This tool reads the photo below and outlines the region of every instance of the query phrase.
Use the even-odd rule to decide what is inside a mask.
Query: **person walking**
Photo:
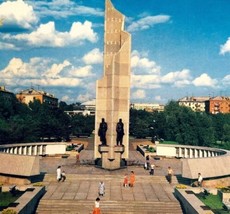
[[[60,182],[62,178],[61,175],[61,166],[58,166],[56,171],[57,177],[57,181]]]
[[[154,171],[155,165],[152,163],[150,167],[150,173],[149,171],[150,175],[154,175]]]
[[[198,182],[197,180],[198,184],[198,187],[202,187],[203,177],[202,178],[201,173],[198,173]]]
[[[128,187],[128,176],[129,175],[125,174],[123,184],[124,187]]]
[[[66,176],[65,171],[62,171],[61,174],[61,179],[63,183],[66,179]]]
[[[135,175],[134,171],[131,171],[130,178],[129,186],[132,187],[134,187],[135,179]]]
[[[94,205],[93,212],[93,214],[101,214],[100,207],[100,198],[98,198],[100,197],[96,198]]]
[[[104,196],[105,192],[105,185],[103,181],[102,180],[99,184],[98,191],[99,196]]]
[[[173,183],[172,182],[173,171],[171,167],[169,165],[168,170],[168,174],[167,175],[169,184]]]

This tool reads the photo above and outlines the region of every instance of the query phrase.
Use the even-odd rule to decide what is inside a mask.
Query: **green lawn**
[[[160,144],[179,144],[177,142],[173,141],[162,141],[164,142],[160,142]]]
[[[18,193],[14,196],[11,196],[13,195],[9,192],[0,192],[0,210],[1,212],[1,207],[6,207],[11,203],[15,202],[23,193],[24,192],[20,192]]]
[[[204,198],[203,193],[199,193],[201,194],[196,194],[196,195],[206,206],[210,207],[212,211],[216,214],[225,214],[229,213],[229,212],[223,209],[223,205],[219,196],[217,195],[209,194],[209,195],[205,197]]]

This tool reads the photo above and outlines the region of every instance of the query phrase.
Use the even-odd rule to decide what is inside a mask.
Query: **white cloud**
[[[183,71],[170,72],[167,74],[161,77],[161,82],[167,84],[172,84],[177,87],[182,87],[182,86],[190,84],[190,80],[191,78],[190,74],[190,70],[186,69],[181,70]]]
[[[94,49],[85,55],[83,56],[82,60],[83,60],[85,64],[101,64],[103,61],[103,53],[101,52],[100,51],[98,48],[96,48]]]
[[[166,15],[159,15],[155,16],[148,16],[140,19],[135,22],[134,21],[127,27],[127,31],[132,32],[137,31],[144,30],[148,29],[157,24],[168,22],[170,20],[170,16]]]
[[[224,77],[223,80],[223,84],[226,85],[230,85],[230,75],[228,75]]]
[[[68,61],[66,59],[63,63],[57,64],[56,63],[51,66],[51,68],[46,71],[43,75],[43,76],[51,78],[60,78],[60,74],[63,70],[65,68],[71,65],[72,64]]]
[[[35,14],[33,10],[33,7],[27,4],[25,1],[21,0],[16,0],[18,1],[7,1],[0,4],[0,18],[4,18],[4,26],[2,27],[17,26],[20,28],[26,29],[30,29],[33,25],[35,23],[37,23],[38,19]]]
[[[75,68],[68,72],[69,75],[73,77],[77,77],[81,78],[93,76],[95,75],[92,73],[92,69],[93,67],[89,65],[81,67],[79,67]]]
[[[39,75],[37,73],[34,69],[30,64],[26,63],[25,63],[19,58],[12,58],[7,66],[1,71],[0,71],[2,79],[3,78],[9,79],[13,78],[17,78],[19,77],[24,79],[29,78],[33,78]]]
[[[220,54],[224,55],[226,53],[230,52],[230,37],[229,37],[225,44],[220,46]]]
[[[142,99],[146,97],[145,91],[140,89],[135,91],[134,91],[131,96],[133,100],[134,99]]]
[[[104,11],[101,9],[94,7],[90,7],[79,5],[78,5],[76,1],[64,0],[57,0],[46,2],[48,1],[39,1],[35,0],[37,1],[31,1],[30,3],[36,8],[36,12],[37,12],[39,16],[47,16],[47,14],[56,18],[54,19],[61,18],[66,18],[70,16],[82,15],[87,16],[97,16],[101,17],[104,15]]]
[[[85,102],[93,99],[94,96],[91,94],[87,93],[85,94],[81,94],[77,97],[77,101],[81,102]]]
[[[28,63],[24,62],[19,58],[12,58],[9,63],[4,69],[0,71],[0,75],[4,80],[6,85],[15,86],[20,86],[24,87],[32,84],[35,85],[47,86],[72,87],[81,86],[82,80],[78,77],[92,76],[91,71],[92,68],[85,68],[77,69],[73,66],[71,64],[68,60],[65,60],[61,63],[57,64],[48,59],[40,58],[31,58]],[[78,75],[73,73],[78,69]]]
[[[80,45],[85,40],[87,40],[93,43],[97,41],[97,34],[93,31],[91,22],[85,21],[83,24],[79,22],[74,22],[69,32],[60,32],[56,31],[54,22],[49,22],[46,24],[41,24],[37,30],[31,33],[27,34],[19,34],[14,36],[9,35],[9,34],[4,36],[3,39],[15,39],[19,41],[23,41],[27,43],[27,45],[38,47],[61,47],[73,45],[73,46]]]
[[[160,88],[160,83],[159,81],[160,79],[158,75],[134,75],[134,73],[131,77],[131,84],[132,88],[142,88],[149,89]]]
[[[162,99],[160,95],[154,97],[156,101],[162,101]]]
[[[156,62],[150,60],[146,57],[142,57],[140,53],[137,51],[133,51],[131,55],[131,62],[132,72],[136,74],[153,74],[160,73],[160,71],[161,67],[156,64]]]
[[[65,95],[61,98],[62,99],[60,100],[65,102],[70,100],[71,98],[67,95]]]
[[[17,48],[14,44],[3,42],[5,43],[1,42],[0,43],[0,50],[19,50],[19,48]]]
[[[208,74],[204,73],[202,74],[198,77],[193,80],[192,83],[196,86],[200,87],[200,86],[215,87],[216,87],[217,81],[217,80],[211,78]]]

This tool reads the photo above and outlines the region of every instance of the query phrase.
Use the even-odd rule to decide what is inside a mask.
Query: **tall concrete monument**
[[[124,21],[125,17],[118,11],[114,7],[110,0],[106,0],[105,5],[104,41],[104,71],[102,79],[97,81],[96,92],[96,105],[95,128],[95,141],[94,156],[97,164],[101,166],[102,168],[110,170],[122,168],[129,154],[129,120],[130,98],[130,66],[131,44],[131,36],[128,32],[124,31]]]

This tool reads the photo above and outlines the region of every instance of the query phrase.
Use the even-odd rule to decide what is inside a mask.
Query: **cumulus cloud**
[[[94,49],[85,55],[83,56],[82,60],[83,60],[85,64],[101,64],[103,61],[103,53],[101,52],[100,51],[98,48],[96,48]]]
[[[13,44],[10,43],[6,43],[0,42],[0,50],[19,50],[19,48],[18,48]]]
[[[136,50],[132,52],[131,59],[131,63],[132,71],[136,74],[140,73],[143,74],[151,74],[160,73],[160,71],[161,67],[156,64],[156,62],[150,60],[146,57],[142,57],[140,53]]]
[[[223,80],[223,84],[226,85],[230,85],[230,75],[228,75],[224,77]]]
[[[60,73],[62,72],[64,68],[69,66],[72,64],[68,61],[66,60],[62,63],[58,64],[54,63],[51,67],[50,69],[49,69],[45,72],[44,72],[43,76],[51,78],[60,78]]]
[[[199,76],[200,77],[195,78],[192,82],[194,85],[199,87],[202,86],[212,87],[216,87],[217,81],[216,79],[212,79],[208,74],[204,73]]]
[[[190,70],[186,69],[184,69],[181,71],[169,72],[169,73],[161,77],[161,82],[167,84],[172,84],[177,87],[180,87],[190,84],[191,77],[190,74]]]
[[[88,93],[84,94],[79,94],[81,95],[77,96],[77,100],[80,102],[85,102],[93,99],[94,96],[92,94]]]
[[[149,89],[160,88],[160,83],[159,81],[160,79],[158,75],[134,75],[134,73],[131,77],[131,86],[134,88],[140,88]]]
[[[229,53],[230,51],[230,37],[229,37],[225,44],[220,46],[220,54],[224,55],[225,53]]]
[[[81,5],[78,4],[77,1],[63,0],[43,1],[39,1],[35,0],[37,1],[31,1],[30,3],[35,7],[38,14],[38,15],[42,17],[47,15],[55,17],[55,19],[59,18],[66,18],[70,16],[82,15],[87,16],[103,16],[105,12],[101,9],[94,7],[89,7]]]
[[[96,75],[92,73],[92,71],[93,67],[90,65],[86,65],[88,66],[79,67],[75,68],[68,72],[68,76],[69,75],[73,77],[77,77],[82,78],[87,77],[94,76]]]
[[[134,21],[127,27],[127,31],[132,32],[136,31],[145,30],[150,28],[157,24],[159,24],[167,22],[170,20],[170,16],[166,15],[158,15],[156,16],[148,16],[140,19],[136,21]]]
[[[131,96],[132,99],[142,99],[146,97],[145,91],[141,89],[134,91]]]
[[[9,35],[9,34],[4,36],[3,39],[8,40],[15,40],[19,41],[24,42],[24,46],[26,44],[30,46],[39,47],[62,47],[66,46],[75,45],[74,46],[82,44],[84,40],[87,40],[93,43],[97,41],[97,34],[93,31],[92,27],[92,23],[86,20],[83,24],[79,22],[75,22],[73,23],[69,32],[62,32],[56,31],[54,22],[49,22],[46,24],[41,24],[36,31],[27,34],[27,33],[20,34],[16,35]]]
[[[0,4],[0,19],[4,18],[4,24],[1,29],[2,30],[11,29],[11,32],[14,28],[15,30],[20,29],[31,29],[34,24],[37,23],[38,19],[34,11],[32,6],[30,6],[26,1],[20,0],[16,0],[18,1],[7,1]]]
[[[6,67],[2,70],[0,70],[0,75],[4,80],[7,85],[13,86],[17,85],[18,86],[27,86],[32,84],[36,85],[36,84],[44,86],[71,87],[81,86],[83,80],[79,76],[82,77],[84,72],[90,74],[88,70],[92,71],[88,68],[76,69],[68,60],[64,60],[63,62],[58,64],[46,59],[40,58],[31,58],[29,62],[25,62],[19,58],[13,58]],[[80,74],[77,76],[72,72],[78,70]]]

